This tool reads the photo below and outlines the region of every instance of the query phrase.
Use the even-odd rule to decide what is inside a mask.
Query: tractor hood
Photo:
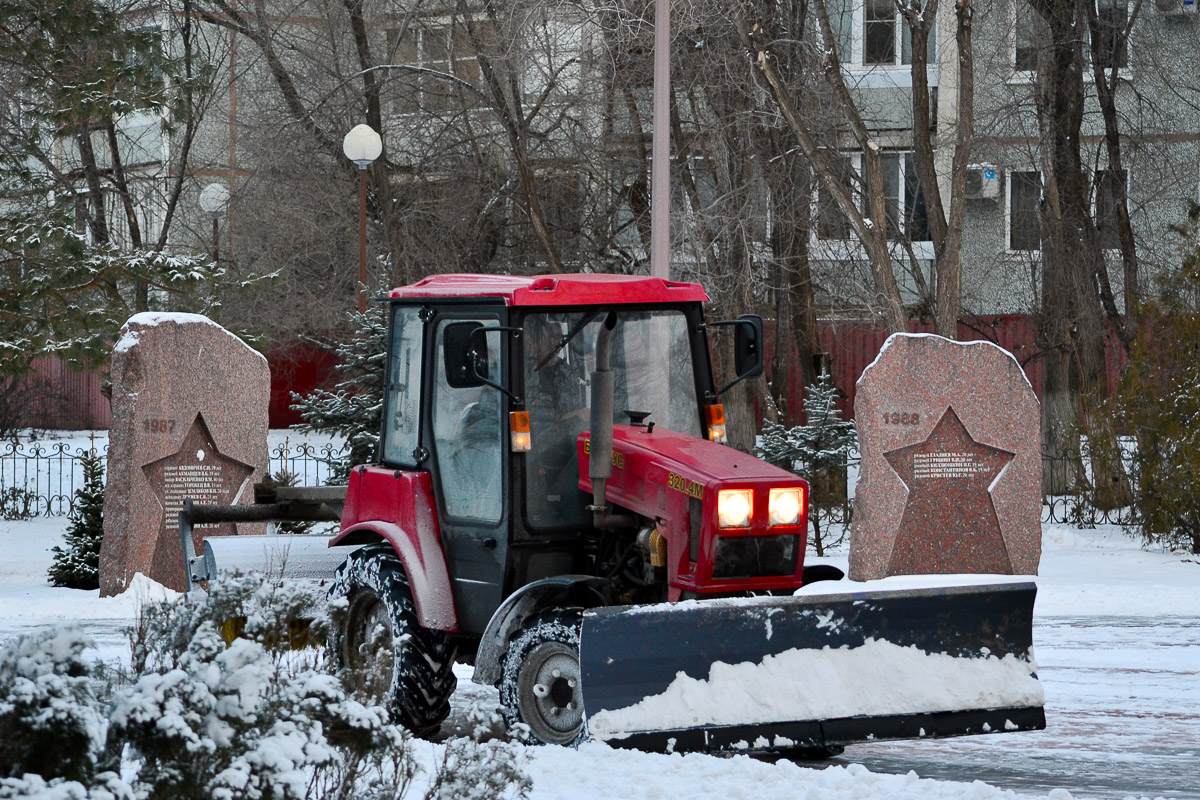
[[[701,592],[729,591],[733,589],[780,588],[780,574],[747,577],[743,582],[716,581],[713,565],[721,541],[732,537],[794,536],[800,550],[807,530],[808,484],[804,479],[736,450],[697,437],[645,426],[615,425],[613,432],[612,476],[607,481],[607,500],[656,523],[675,545],[669,565],[669,579],[673,589]],[[799,516],[790,524],[770,524],[771,490],[799,489]],[[725,490],[740,490],[749,505],[746,523],[735,527],[722,526],[718,513],[719,499]],[[578,440],[581,490],[588,491],[590,435],[584,432]],[[795,558],[795,586],[799,586],[802,558]]]
[[[656,427],[615,425],[613,431],[613,475],[609,482],[609,492],[619,491],[624,497],[650,496],[669,489],[700,497],[704,493],[726,488],[742,487],[767,488],[783,486],[807,485],[804,480],[791,473],[722,444]],[[581,475],[587,476],[590,436],[586,431],[579,439]],[[581,481],[580,488],[590,491],[590,484]],[[673,476],[683,479],[683,484]]]

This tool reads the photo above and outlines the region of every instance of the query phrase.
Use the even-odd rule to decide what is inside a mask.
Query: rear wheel
[[[409,582],[402,563],[389,544],[366,546],[352,553],[336,571],[329,595],[334,611],[330,634],[330,652],[336,664],[345,671],[353,688],[362,698],[387,706],[394,719],[421,737],[435,734],[451,709],[449,701],[457,683],[453,671],[453,650],[445,633],[424,628],[419,624]]]
[[[577,608],[543,613],[530,619],[513,638],[503,660],[499,698],[508,724],[524,723],[538,743],[578,746],[586,737],[579,654],[579,636],[582,613]]]

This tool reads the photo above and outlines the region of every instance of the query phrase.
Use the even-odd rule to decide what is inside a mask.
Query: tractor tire
[[[333,612],[328,646],[334,663],[346,673],[349,684],[363,699],[386,706],[395,720],[419,737],[435,735],[450,711],[450,698],[456,687],[453,648],[446,633],[425,628],[419,624],[408,578],[402,562],[388,543],[356,549],[336,570],[329,594]]]
[[[582,609],[556,609],[531,617],[512,638],[502,661],[502,675],[499,687],[501,708],[510,729],[519,724],[527,725],[534,743],[576,747],[586,739],[587,734],[581,690],[579,637],[582,617]]]

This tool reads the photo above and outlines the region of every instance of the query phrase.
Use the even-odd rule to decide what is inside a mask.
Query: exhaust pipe
[[[609,312],[605,318],[596,342],[596,367],[591,375],[592,395],[590,411],[590,443],[589,476],[592,484],[593,502],[588,508],[593,514],[593,524],[598,529],[635,527],[636,521],[631,515],[609,513],[606,494],[606,483],[612,472],[614,397],[614,377],[610,367],[610,348],[612,333],[615,328],[617,320],[615,313]]]

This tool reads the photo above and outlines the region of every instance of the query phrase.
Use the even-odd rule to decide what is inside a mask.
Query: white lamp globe
[[[382,149],[382,141],[380,135],[367,124],[359,124],[350,130],[344,138],[343,143],[343,151],[347,158],[355,163],[361,168],[365,168],[380,156]]]
[[[211,183],[204,188],[200,195],[199,202],[202,210],[214,218],[222,214],[230,199],[229,189],[223,183]]]

